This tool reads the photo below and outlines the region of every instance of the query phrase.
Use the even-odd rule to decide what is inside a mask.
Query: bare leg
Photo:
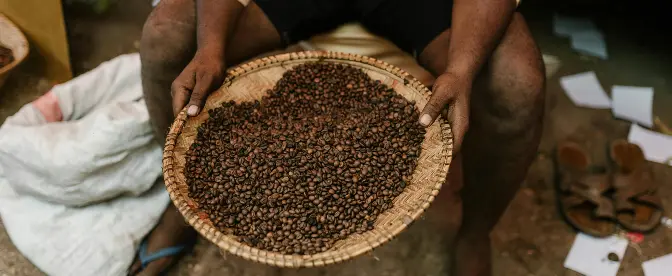
[[[489,235],[517,191],[536,153],[540,138],[543,114],[545,81],[543,64],[540,53],[521,14],[516,14],[490,60],[483,69],[473,87],[471,102],[470,128],[464,141],[461,157],[463,169],[464,185],[461,191],[463,210],[461,227],[456,238],[453,254],[452,275],[463,276],[491,275],[491,252]],[[440,74],[446,67],[446,56],[449,43],[449,29],[429,44],[421,54],[420,60],[423,65],[435,74]]]
[[[157,140],[162,145],[165,141],[166,133],[173,119],[170,90],[171,84],[194,55],[196,48],[195,0],[163,0],[150,15],[144,27],[140,51],[142,66],[142,78],[144,94]],[[226,54],[226,64],[234,65],[261,53],[279,48],[282,44],[278,33],[266,16],[255,3],[251,2],[242,13]],[[187,224],[172,203],[164,213],[158,225],[148,236],[148,250],[150,254],[160,249],[185,243],[196,237],[195,231]],[[174,262],[173,258],[165,258],[151,263],[142,271],[143,275],[157,275]],[[140,271],[140,264],[137,260],[129,270],[133,273]]]

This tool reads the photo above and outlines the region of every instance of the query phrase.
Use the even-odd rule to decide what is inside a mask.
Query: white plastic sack
[[[0,130],[0,163],[6,172],[4,176],[17,193],[29,195],[41,200],[72,206],[81,206],[113,198],[125,193],[138,195],[148,190],[161,172],[161,149],[153,140],[149,117],[142,96],[139,68],[140,64],[137,55],[129,55],[110,61],[70,82],[54,87],[52,91],[58,99],[63,115],[63,122],[47,123],[33,105],[29,104],[7,120]],[[23,183],[29,181],[30,185]]]
[[[39,268],[50,275],[124,275],[135,255],[137,245],[158,221],[169,200],[161,179],[161,147],[155,142],[142,95],[140,79],[140,63],[138,53],[118,57],[75,79],[52,89],[63,115],[63,122],[47,123],[41,112],[32,104],[26,105],[0,127],[0,214],[10,237],[20,251]]]

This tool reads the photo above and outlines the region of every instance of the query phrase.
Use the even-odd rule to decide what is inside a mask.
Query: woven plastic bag
[[[39,104],[32,103],[25,106],[0,127],[0,214],[10,237],[18,249],[39,268],[50,275],[123,275],[132,262],[139,242],[155,225],[169,202],[161,177],[162,148],[155,142],[142,94],[140,79],[140,62],[137,53],[118,57],[71,81],[54,87],[45,97],[56,97],[61,121],[51,122],[55,116],[45,116]]]

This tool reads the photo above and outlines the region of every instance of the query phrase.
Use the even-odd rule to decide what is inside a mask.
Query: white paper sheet
[[[672,136],[667,135],[646,129],[636,124],[632,124],[628,136],[628,141],[635,144],[639,145],[641,149],[642,149],[647,160],[654,162],[672,165],[670,162],[670,158],[672,158]]]
[[[579,232],[565,261],[564,266],[570,269],[588,276],[616,276],[620,265],[620,261],[615,262],[608,259],[610,253],[618,254],[619,260],[622,260],[628,245],[628,240],[614,236],[602,239],[595,238]]]
[[[573,34],[588,30],[598,30],[594,24],[591,20],[585,18],[581,18],[561,16],[556,14],[553,21],[554,33],[559,36],[565,36],[567,37]]]
[[[561,85],[567,95],[577,106],[602,109],[611,108],[611,101],[599,82],[594,72],[588,72],[562,77],[560,80]]]
[[[672,253],[664,256],[644,262],[642,264],[643,270],[645,276],[668,276],[672,274]]]
[[[571,43],[571,47],[578,52],[582,54],[597,57],[603,59],[608,59],[607,46],[603,34],[599,31],[595,29],[591,30],[587,30],[575,33],[570,36]]]
[[[652,87],[647,87],[617,86],[613,86],[611,95],[612,97],[612,113],[617,118],[628,120],[632,122],[639,123],[647,127],[653,126],[652,105],[654,92]]]
[[[592,21],[586,18],[567,17],[565,16],[555,15],[553,23],[554,33],[558,36],[565,37],[569,37],[571,42],[571,47],[578,52],[583,54],[597,57],[603,59],[607,59],[608,57],[607,48],[603,33],[600,31]]]
[[[548,79],[552,77],[559,69],[561,67],[562,63],[558,57],[546,54],[542,54],[542,58],[545,65],[546,78]]]
[[[661,225],[665,226],[666,227],[671,230],[672,230],[672,219],[667,217],[662,217],[661,220]]]

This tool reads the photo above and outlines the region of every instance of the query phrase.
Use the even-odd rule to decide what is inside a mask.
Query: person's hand
[[[186,106],[188,106],[187,113],[190,116],[195,116],[199,114],[209,94],[220,87],[225,77],[226,72],[224,59],[218,54],[212,54],[222,51],[203,51],[199,50],[191,61],[174,81],[171,87],[172,102],[174,115],[176,115]]]
[[[431,125],[442,112],[444,108],[447,108],[447,121],[451,124],[454,140],[454,151],[459,152],[464,137],[468,129],[469,123],[469,103],[473,79],[467,77],[463,77],[450,73],[444,73],[435,80],[433,87],[433,92],[432,96],[423,110],[419,120],[421,125],[426,127]]]

